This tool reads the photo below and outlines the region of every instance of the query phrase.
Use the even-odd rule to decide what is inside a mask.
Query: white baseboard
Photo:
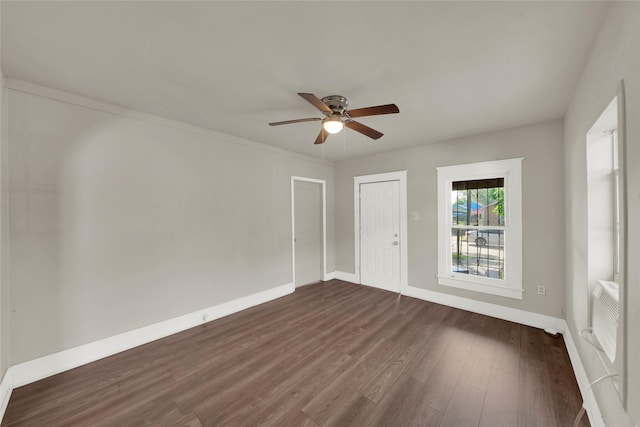
[[[332,272],[330,273],[326,273],[323,280],[326,281],[332,280],[336,278],[335,273],[336,272]]]
[[[353,273],[348,273],[339,271],[335,271],[335,277],[336,279],[345,281],[353,283],[358,283],[357,280],[357,276]]]
[[[565,323],[563,319],[558,318],[490,303],[483,302],[466,298],[409,286],[403,292],[404,295],[444,305],[469,311],[538,328],[551,331],[563,332]]]
[[[576,346],[569,328],[565,321],[563,336],[565,344],[583,400],[583,404],[592,427],[605,427],[605,423],[593,392],[586,391],[590,382],[583,364],[581,360]]]
[[[204,309],[144,327],[42,357],[12,366],[8,370],[2,383],[3,387],[11,389],[25,385],[56,374],[159,339],[190,328],[243,310],[253,306],[273,300],[294,292],[295,288],[292,283],[283,285]]]
[[[193,327],[287,295],[295,291],[294,285],[289,283],[235,300],[94,342],[9,367],[0,384],[0,397],[2,401],[0,408],[0,421],[3,417],[13,389],[47,377],[147,343]],[[553,317],[483,302],[409,286],[403,291],[404,295],[436,303],[470,311],[547,330],[554,330],[562,333],[576,378],[584,401],[584,405],[592,427],[605,427],[601,413],[593,393],[584,393],[589,381],[567,324],[564,320]],[[350,282],[356,282],[355,274],[337,271],[325,276],[325,281],[334,278]]]
[[[2,399],[0,409],[0,422],[3,418],[5,413],[13,390],[12,383],[12,374],[10,371],[10,367],[5,373],[0,384],[0,398]]]
[[[584,406],[591,425],[595,427],[606,427],[598,405],[593,393],[585,393],[589,380],[581,360],[571,333],[565,320],[531,312],[478,301],[465,298],[409,286],[402,294],[428,301],[498,318],[542,329],[546,331],[562,333],[573,370],[584,402]]]

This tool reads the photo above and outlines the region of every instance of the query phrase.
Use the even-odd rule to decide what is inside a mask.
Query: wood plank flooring
[[[549,336],[540,330],[375,289],[334,280],[300,288],[293,294],[14,390],[1,426],[307,426],[450,426],[461,427],[572,426],[582,401],[562,338]],[[590,425],[584,416],[582,426]]]

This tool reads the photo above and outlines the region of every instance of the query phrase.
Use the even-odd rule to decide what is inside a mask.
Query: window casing
[[[522,204],[521,171],[522,158],[458,165],[437,168],[438,184],[438,284],[460,288],[522,300]]]

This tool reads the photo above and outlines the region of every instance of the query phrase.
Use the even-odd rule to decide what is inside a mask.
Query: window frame
[[[437,278],[440,285],[464,289],[516,299],[523,299],[522,266],[522,162],[525,158],[510,159],[437,167],[438,249],[438,271]],[[453,221],[451,197],[452,182],[493,178],[504,178],[505,215],[504,234],[504,279],[498,279],[453,272],[451,252]]]

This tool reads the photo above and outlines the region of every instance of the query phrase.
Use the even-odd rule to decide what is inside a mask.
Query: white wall
[[[9,197],[8,184],[8,135],[6,97],[7,92],[5,86],[4,76],[0,74],[0,183],[0,284],[0,379],[9,366],[10,328],[10,309],[9,268],[8,262],[9,254],[9,230],[8,201]]]
[[[11,254],[11,365],[171,318],[292,282],[291,271],[290,175],[304,176],[327,180],[328,212],[333,210],[333,165],[253,143],[238,143],[237,139],[169,122],[151,123],[146,117],[101,111],[100,104],[86,99],[86,107],[15,89],[25,85],[10,85],[8,103]],[[333,271],[333,215],[328,216],[328,271]],[[77,102],[78,98],[43,89],[41,93]]]
[[[408,282],[410,286],[501,305],[559,318],[564,318],[564,242],[563,173],[563,121],[554,121],[524,127],[421,146],[343,162],[336,164],[336,270],[354,274],[353,207],[353,176],[408,169],[408,212],[419,212],[420,219],[408,222],[409,267]],[[437,285],[437,185],[436,167],[517,157],[523,157],[523,283],[525,291],[522,301]],[[536,288],[539,284],[547,287],[547,296],[537,295]]]
[[[565,119],[566,219],[567,263],[567,322],[574,337],[578,337],[577,332],[587,326],[587,206],[586,135],[589,129],[616,94],[620,80],[624,80],[626,103],[626,128],[628,187],[628,261],[627,265],[628,301],[627,321],[628,335],[627,354],[628,362],[628,414],[624,411],[611,382],[607,381],[595,387],[595,393],[607,426],[640,425],[640,298],[640,223],[640,169],[637,164],[640,159],[640,33],[640,2],[614,2],[604,23],[591,56],[576,89]],[[579,340],[576,344],[589,378],[593,380],[605,373],[591,346]]]
[[[5,80],[2,71],[2,60],[0,56],[0,379],[4,377],[5,372],[9,365],[9,315],[10,311],[9,302],[8,267],[7,261],[8,255],[8,217],[7,212],[8,186],[7,174],[8,170],[7,164],[8,160],[7,114]]]

